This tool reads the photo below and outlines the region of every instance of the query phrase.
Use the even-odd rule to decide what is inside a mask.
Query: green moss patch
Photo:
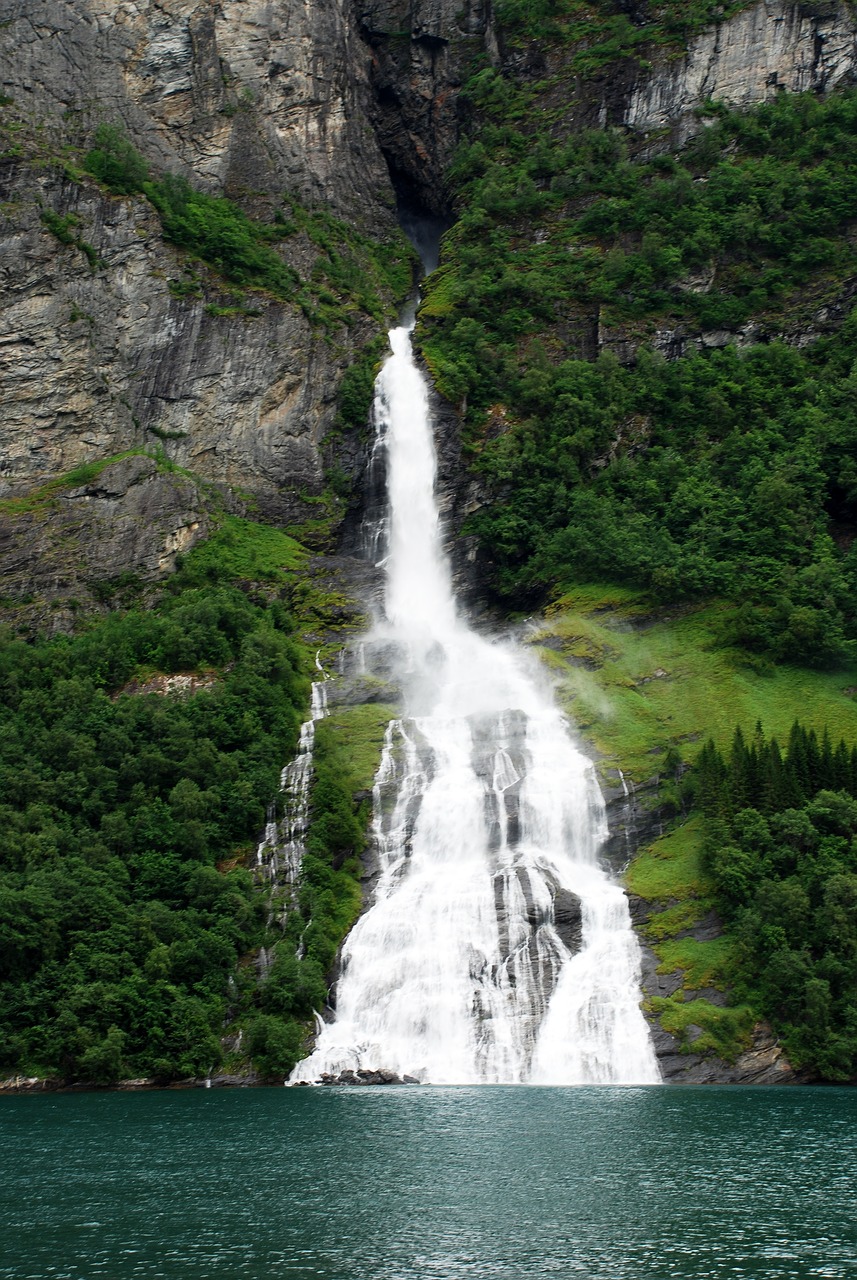
[[[673,938],[678,934],[692,928],[707,912],[710,906],[710,900],[702,898],[688,898],[654,914],[647,923],[644,930],[646,938],[653,943]]]
[[[722,988],[727,984],[730,968],[734,968],[734,949],[730,939],[723,937],[707,940],[698,940],[691,937],[666,939],[654,947],[655,954],[661,962],[657,972],[667,974],[680,970],[684,972],[683,987],[687,990],[696,990],[707,987]]]
[[[361,705],[334,708],[329,716],[317,725],[316,733],[326,740],[328,736],[335,738],[341,766],[354,793],[363,792],[371,788],[380,760],[387,725],[398,713],[394,706],[383,704],[369,703]]]
[[[0,515],[17,516],[40,510],[52,505],[56,498],[68,490],[89,484],[96,480],[105,469],[112,464],[134,456],[147,455],[146,451],[141,449],[131,449],[106,458],[83,464],[69,472],[54,478],[24,495],[0,499]]]
[[[234,516],[227,516],[222,521],[218,530],[206,541],[190,552],[184,563],[186,571],[191,576],[204,578],[241,578],[256,581],[284,582],[289,572],[302,566],[306,561],[306,552],[294,538],[279,529]]]
[[[723,1008],[703,999],[686,1000],[682,991],[669,998],[655,997],[648,1002],[649,1010],[658,1016],[665,1030],[677,1038],[682,1052],[714,1055],[728,1062],[734,1062],[741,1053],[749,1047],[756,1018],[754,1011],[747,1006]]]
[[[658,902],[682,901],[709,897],[712,887],[702,868],[701,859],[701,823],[699,819],[693,819],[651,844],[634,859],[625,876],[625,881],[629,891],[649,901]]]

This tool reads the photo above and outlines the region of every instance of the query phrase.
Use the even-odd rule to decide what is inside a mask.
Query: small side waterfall
[[[310,719],[301,725],[297,752],[293,760],[283,768],[280,779],[280,792],[282,796],[283,817],[277,822],[273,804],[269,811],[264,836],[257,849],[256,863],[270,879],[281,885],[296,885],[299,876],[308,822],[309,793],[312,776],[315,735],[315,722],[328,715],[327,702],[326,677],[317,654],[316,667],[323,679],[312,683],[311,694]]]
[[[321,1030],[314,1053],[294,1069],[292,1083],[350,1070],[389,1070],[431,1083],[654,1083],[660,1078],[639,1002],[639,952],[623,892],[600,869],[596,856],[606,833],[604,806],[591,763],[573,746],[566,723],[527,654],[471,632],[456,610],[449,568],[442,551],[434,491],[435,461],[426,385],[412,357],[409,326],[391,332],[392,353],[376,383],[375,420],[387,457],[388,496],[385,618],[373,637],[398,652],[408,715],[390,724],[374,790],[373,834],[381,870],[374,900],[344,944],[334,1022]]]

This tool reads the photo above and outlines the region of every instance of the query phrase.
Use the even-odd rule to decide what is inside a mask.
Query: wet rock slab
[[[374,1070],[362,1069],[357,1071],[346,1070],[336,1075],[324,1072],[319,1079],[323,1086],[372,1086],[395,1085],[409,1085],[421,1083],[415,1077],[408,1075],[400,1076],[396,1073],[388,1069]]]

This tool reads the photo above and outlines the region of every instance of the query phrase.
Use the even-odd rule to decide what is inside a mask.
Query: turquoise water
[[[841,1089],[649,1089],[417,1088],[161,1092],[13,1097],[0,1100],[3,1176],[0,1182],[0,1276],[46,1280],[135,1277],[320,1280],[707,1280],[857,1278],[857,1092]]]

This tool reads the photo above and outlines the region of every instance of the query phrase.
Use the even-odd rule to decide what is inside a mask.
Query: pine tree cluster
[[[743,809],[751,807],[765,814],[773,814],[789,808],[805,806],[820,790],[843,791],[857,798],[857,745],[849,747],[842,738],[834,749],[828,730],[824,730],[820,743],[814,729],[807,729],[795,721],[790,732],[785,754],[774,736],[768,741],[759,722],[749,743],[739,725],[735,731],[729,755],[725,759],[711,739],[702,750],[695,768],[697,801],[709,818],[730,818]]]
[[[767,740],[759,723],[750,741],[736,728],[728,758],[710,740],[700,755],[694,778],[697,800],[706,818],[702,860],[715,888],[717,905],[735,945],[734,995],[758,1008],[770,1021],[794,1063],[824,1079],[850,1082],[857,1074],[857,748],[841,741],[834,747],[826,730],[820,740],[815,732],[795,722],[784,754],[775,738]]]

